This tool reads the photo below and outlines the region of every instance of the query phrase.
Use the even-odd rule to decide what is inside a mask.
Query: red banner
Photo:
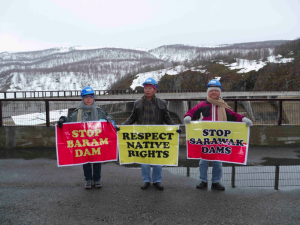
[[[187,139],[187,158],[190,159],[200,159],[200,158],[211,161],[220,161],[247,165],[247,160],[249,141],[249,127],[246,126],[245,123],[231,122],[214,122],[202,121],[200,122],[193,122],[186,125]]]
[[[64,123],[62,130],[56,126],[56,140],[57,158],[58,166],[68,166],[88,163],[89,162],[96,162],[117,161],[117,134],[112,124],[111,123],[107,124],[107,122],[79,122],[74,123]]]

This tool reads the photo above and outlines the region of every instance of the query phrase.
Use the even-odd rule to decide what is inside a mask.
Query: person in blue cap
[[[144,90],[144,96],[140,99],[135,102],[132,113],[126,121],[121,124],[124,125],[128,125],[133,124],[137,121],[137,124],[150,125],[154,124],[158,125],[162,125],[165,123],[169,125],[177,125],[171,118],[168,110],[166,106],[166,102],[163,100],[155,96],[158,86],[157,82],[152,78],[147,78],[143,84]],[[152,176],[153,184],[157,189],[161,190],[165,189],[161,182],[162,178],[162,165],[153,165],[153,169]],[[142,183],[141,189],[145,190],[150,186],[151,178],[151,165],[147,164],[141,164],[141,168],[143,180],[143,185]],[[176,131],[180,134],[181,129]]]
[[[220,97],[222,87],[220,82],[216,79],[212,79],[207,85],[207,100],[201,102],[191,109],[185,114],[184,119],[185,124],[191,123],[191,120],[195,121],[199,120],[208,121],[228,121],[245,122],[247,126],[252,126],[253,124],[251,120],[247,118],[243,115],[233,112],[229,106]],[[220,181],[222,177],[222,162],[218,161],[213,161],[212,180],[211,190],[224,191],[225,188]],[[195,187],[202,190],[207,190],[208,186],[207,171],[208,171],[209,161],[200,158],[199,166],[200,172],[200,182]]]
[[[91,87],[87,86],[82,89],[81,94],[82,100],[79,104],[77,109],[75,109],[73,113],[68,117],[64,116],[60,117],[58,123],[58,127],[62,129],[63,123],[74,122],[98,121],[102,119],[110,120],[112,117],[110,116],[103,110],[96,105],[94,98],[94,91]],[[84,174],[85,180],[85,184],[84,189],[91,189],[93,183],[97,189],[103,187],[100,181],[101,175],[101,163],[87,163],[83,165]]]

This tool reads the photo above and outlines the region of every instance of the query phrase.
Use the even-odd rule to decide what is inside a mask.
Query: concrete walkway
[[[62,167],[58,168],[55,159],[55,149],[42,149],[40,150],[24,150],[20,152],[9,150],[0,150],[0,224],[300,224],[300,187],[282,189],[277,191],[272,188],[233,188],[226,186],[226,192],[202,191],[194,188],[199,179],[182,175],[174,174],[166,170],[163,171],[163,183],[165,187],[165,191],[159,191],[152,186],[146,190],[139,189],[142,183],[140,167],[129,168],[114,162],[102,164],[102,177],[103,189],[83,190],[84,183],[82,166]],[[271,164],[280,161],[286,163],[300,164],[299,156],[300,152],[299,147],[283,148],[253,147],[249,152],[248,165],[258,165]],[[180,159],[185,159],[184,150],[180,150]]]

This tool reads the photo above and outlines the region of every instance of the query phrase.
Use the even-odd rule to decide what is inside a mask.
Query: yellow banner
[[[120,126],[120,130],[118,132],[118,136],[119,156],[120,164],[128,164],[133,163],[144,164],[159,165],[178,166],[179,136],[179,135],[176,131],[179,127],[175,125],[123,125],[125,126]]]

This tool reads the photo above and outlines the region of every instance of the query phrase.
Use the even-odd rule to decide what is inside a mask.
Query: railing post
[[[16,100],[16,92],[14,92],[14,97]]]
[[[278,189],[279,185],[279,167],[280,166],[276,165],[275,172],[275,180],[274,189],[276,190],[280,190]]]
[[[278,116],[279,114],[278,123],[279,127],[282,123],[282,101],[279,101],[279,108],[278,111],[279,109]]]
[[[189,100],[188,103],[188,110],[192,109],[191,108],[191,100]]]
[[[47,100],[45,100],[46,115],[46,126],[49,127],[50,125],[50,114],[49,105],[49,101]]]
[[[237,99],[235,102],[234,108],[234,112],[237,112]]]
[[[233,188],[237,187],[235,185],[235,166],[232,166],[232,170],[231,183],[232,188]]]
[[[6,99],[7,98],[6,93],[5,91],[4,93],[4,99]]]
[[[2,101],[0,101],[0,127],[4,126],[3,125],[2,114]]]
[[[190,177],[190,167],[188,165],[187,170],[187,177]]]

